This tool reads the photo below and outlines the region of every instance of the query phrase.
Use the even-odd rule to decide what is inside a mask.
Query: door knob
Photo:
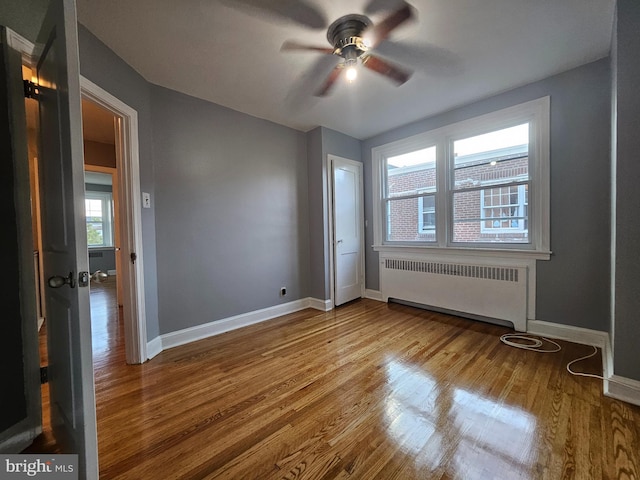
[[[48,285],[52,288],[59,288],[65,285],[69,285],[71,288],[75,288],[75,283],[74,272],[70,272],[68,277],[58,276],[53,276],[48,279]]]

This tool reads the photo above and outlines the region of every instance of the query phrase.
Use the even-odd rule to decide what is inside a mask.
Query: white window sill
[[[552,251],[540,251],[509,248],[510,249],[486,248],[444,247],[421,245],[408,245],[398,244],[396,245],[372,245],[374,251],[385,253],[397,253],[416,254],[440,256],[462,256],[477,257],[515,259],[546,260],[550,260]]]

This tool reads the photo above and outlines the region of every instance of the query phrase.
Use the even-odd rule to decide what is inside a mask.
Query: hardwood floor
[[[113,304],[110,318],[94,326],[94,354],[101,479],[375,479],[605,479],[640,479],[640,408],[602,396],[602,381],[572,376],[565,369],[566,362],[590,352],[590,347],[560,342],[564,350],[553,355],[517,350],[500,343],[499,336],[509,329],[402,306],[362,300],[326,313],[308,310],[166,351],[144,365],[125,366],[121,321],[115,321]],[[575,366],[583,371],[600,372],[600,355]]]

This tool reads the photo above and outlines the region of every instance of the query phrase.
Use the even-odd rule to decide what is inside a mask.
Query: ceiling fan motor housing
[[[366,16],[353,14],[341,17],[330,25],[327,32],[327,39],[334,48],[334,53],[345,58],[350,63],[355,62],[359,56],[369,49],[364,43],[362,36],[363,31],[372,24],[371,20]]]

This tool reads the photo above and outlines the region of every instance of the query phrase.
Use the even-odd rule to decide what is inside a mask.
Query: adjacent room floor
[[[361,300],[327,313],[307,310],[166,351],[144,365],[125,366],[121,317],[112,302],[106,301],[103,314],[93,310],[94,356],[101,479],[190,479],[213,478],[244,479],[272,478],[435,479],[442,478],[479,479],[640,478],[640,408],[602,396],[602,381],[570,375],[565,368],[568,361],[591,352],[591,347],[562,342],[561,353],[543,354],[515,349],[501,344],[498,337],[509,329],[398,305]],[[575,366],[584,371],[601,372],[600,355]]]

